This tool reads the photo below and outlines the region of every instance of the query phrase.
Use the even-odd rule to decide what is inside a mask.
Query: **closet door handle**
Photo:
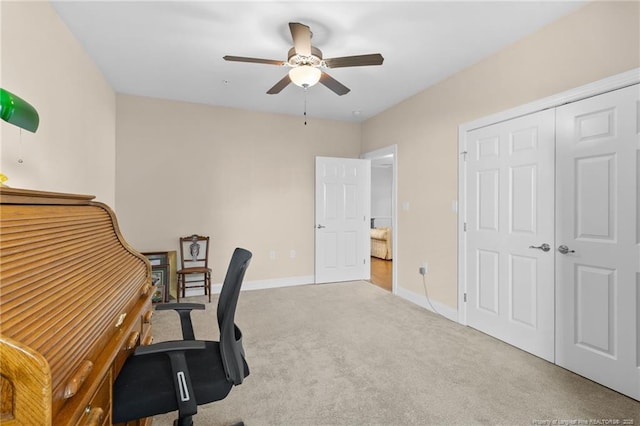
[[[571,250],[565,245],[561,245],[558,247],[558,251],[562,254],[575,253],[575,250]]]
[[[546,243],[541,244],[543,245],[538,246],[534,246],[532,245],[528,247],[534,249],[539,249],[543,251],[543,252],[547,252],[550,251],[550,245]]]
[[[319,229],[327,228],[323,225],[319,224],[318,224],[316,228]]]

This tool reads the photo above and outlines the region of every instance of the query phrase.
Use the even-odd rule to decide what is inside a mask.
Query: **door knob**
[[[550,245],[546,243],[544,243],[539,246],[534,246],[532,245],[528,247],[534,249],[539,249],[545,252],[551,251],[550,250]]]
[[[320,224],[318,224],[316,228],[318,229],[322,229],[326,227],[325,226]]]
[[[569,250],[568,246],[565,245],[561,245],[558,247],[558,251],[562,254],[575,253],[575,250]]]

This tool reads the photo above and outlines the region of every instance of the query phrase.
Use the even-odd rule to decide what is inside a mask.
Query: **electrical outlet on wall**
[[[425,261],[422,266],[419,267],[419,271],[420,275],[426,275],[428,272],[428,265]]]

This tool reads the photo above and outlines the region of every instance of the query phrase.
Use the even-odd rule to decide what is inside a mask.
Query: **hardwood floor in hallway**
[[[371,277],[370,282],[388,291],[392,291],[392,260],[385,260],[371,256]]]

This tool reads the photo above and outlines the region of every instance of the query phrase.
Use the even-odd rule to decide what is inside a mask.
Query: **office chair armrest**
[[[178,314],[180,318],[183,340],[195,340],[195,337],[190,314],[192,310],[205,310],[205,304],[191,303],[169,303],[167,304],[160,304],[156,305],[156,310],[175,310]]]
[[[207,307],[203,304],[197,303],[166,303],[162,304],[157,304],[155,308],[158,310],[203,310]]]
[[[153,354],[163,354],[169,357],[174,383],[174,391],[180,419],[188,418],[197,413],[197,404],[186,359],[185,352],[189,350],[204,350],[206,347],[206,343],[202,341],[169,341],[150,345],[137,347],[132,356],[141,356]],[[178,421],[179,425],[184,423]]]
[[[138,346],[135,350],[133,355],[135,356],[179,351],[194,350],[202,350],[206,348],[206,343],[203,341],[184,341],[171,341],[163,342],[142,346]]]

